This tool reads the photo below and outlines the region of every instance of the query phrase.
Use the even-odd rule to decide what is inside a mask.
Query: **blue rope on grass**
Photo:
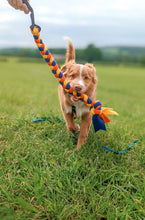
[[[48,121],[51,123],[53,122],[51,120],[50,117],[42,117],[39,119],[38,120],[36,116],[33,120],[34,124],[35,123],[41,122]],[[53,117],[53,119],[57,120],[64,123],[65,122],[61,119],[57,117]]]
[[[130,148],[134,146],[134,144],[138,142],[138,141],[142,141],[142,139],[138,139],[140,140],[136,140],[132,142],[129,146],[121,151],[118,152],[106,146],[102,145],[101,147],[105,150],[109,152],[112,152],[116,154],[120,154],[127,153],[127,152]]]
[[[127,152],[130,148],[134,146],[134,144],[138,142],[139,141],[143,141],[143,139],[138,139],[140,140],[136,140],[129,144],[129,146],[121,151],[118,151],[118,152],[108,147],[103,145],[101,146],[102,148],[103,149],[109,152],[111,152],[115,154],[120,154],[127,153]],[[38,123],[39,122],[50,121],[48,122],[52,123],[52,120],[51,122],[50,117],[42,117],[39,119],[38,120],[36,116],[33,120],[33,122]],[[53,118],[58,120],[59,121],[64,123],[65,122],[61,119],[57,117],[53,117]]]

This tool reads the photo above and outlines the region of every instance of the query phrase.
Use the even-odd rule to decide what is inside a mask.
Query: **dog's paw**
[[[79,149],[81,148],[81,144],[79,143],[78,142],[76,148]]]
[[[80,131],[80,126],[77,124],[75,124],[75,131],[74,129],[75,132]]]
[[[80,131],[80,126],[78,124],[74,124],[74,126],[68,127],[67,130],[72,132],[76,132]]]

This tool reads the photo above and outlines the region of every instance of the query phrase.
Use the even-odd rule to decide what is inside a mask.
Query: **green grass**
[[[111,116],[111,123],[107,124],[107,132],[100,131],[95,134],[91,126],[87,143],[79,150],[75,149],[77,140],[77,136],[66,132],[65,124],[53,117],[58,117],[62,118],[57,93],[57,87],[58,83],[55,78],[51,75],[47,65],[39,63],[20,63],[18,58],[8,58],[7,62],[1,61],[0,66],[0,219],[6,220],[21,219],[39,219],[43,220],[50,219],[89,219],[126,220],[145,219],[145,157],[144,151],[145,141],[140,141],[124,155],[117,155],[104,151],[100,145],[106,145],[116,150],[121,150],[127,147],[132,141],[145,137],[145,83],[145,69],[140,67],[108,66],[104,66],[100,65],[96,66],[98,78],[97,98],[103,103],[103,106],[112,107],[119,113],[119,116]],[[52,122],[33,123],[33,118],[42,116],[49,116]]]

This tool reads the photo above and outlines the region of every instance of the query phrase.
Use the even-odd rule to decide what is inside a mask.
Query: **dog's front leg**
[[[87,139],[89,128],[91,124],[92,118],[91,114],[90,112],[82,116],[81,126],[78,140],[77,147],[80,148],[81,148],[81,145],[85,144]]]
[[[79,125],[75,123],[74,118],[72,114],[73,113],[67,113],[64,111],[63,113],[67,128],[67,130],[72,132],[76,132],[80,130],[80,126]]]

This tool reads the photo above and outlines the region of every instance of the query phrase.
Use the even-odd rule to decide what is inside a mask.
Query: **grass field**
[[[145,68],[130,66],[110,66],[96,65],[97,74],[99,79],[97,93],[97,98],[107,107],[111,107],[119,113],[119,116],[110,116],[111,123],[107,124],[107,132],[101,131],[95,134],[91,126],[87,143],[79,150],[75,149],[77,138],[77,134],[73,135],[66,132],[65,124],[53,117],[59,117],[63,120],[60,108],[57,93],[58,82],[51,74],[47,65],[43,63],[19,62],[19,58],[8,58],[8,60],[1,60],[0,65],[0,219],[4,220],[23,219],[39,219],[43,220],[50,219],[72,219],[131,220],[139,220],[145,219],[145,140],[140,141],[131,148],[126,154],[118,155],[104,151],[101,147],[102,144],[112,148],[117,151],[126,148],[133,141],[145,137]],[[42,116],[46,117],[50,117],[51,122],[33,123],[33,118]]]

